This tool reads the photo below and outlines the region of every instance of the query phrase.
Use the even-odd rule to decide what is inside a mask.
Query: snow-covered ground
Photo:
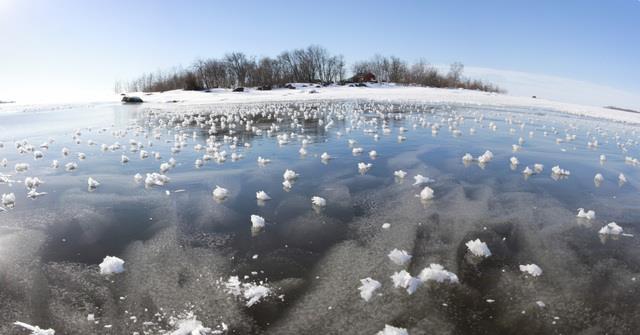
[[[163,105],[170,101],[177,101],[181,104],[197,104],[246,103],[285,101],[367,99],[379,101],[400,102],[425,102],[439,104],[450,104],[475,105],[540,109],[550,109],[583,116],[602,118],[623,122],[640,123],[640,114],[613,110],[600,107],[579,105],[549,100],[515,96],[459,89],[447,89],[423,87],[369,84],[370,87],[351,87],[345,86],[317,87],[310,85],[303,87],[299,84],[297,89],[276,89],[269,91],[258,91],[250,88],[247,92],[232,92],[227,89],[215,89],[210,92],[188,91],[177,90],[148,95],[144,93],[130,94],[140,96],[146,102]]]
[[[395,84],[369,84],[369,87],[352,87],[344,86],[316,87],[310,84],[296,84],[297,89],[275,89],[268,91],[260,91],[250,88],[242,92],[233,92],[228,89],[213,89],[209,92],[176,90],[159,93],[131,93],[130,96],[140,96],[145,102],[159,108],[180,105],[193,105],[247,103],[311,100],[336,100],[359,99],[393,102],[418,102],[440,104],[451,104],[487,106],[554,110],[577,115],[607,119],[621,122],[640,123],[640,114],[609,109],[601,107],[580,105],[550,100],[458,89],[448,89],[393,85]],[[17,104],[0,104],[0,112],[31,111],[65,108],[75,106],[68,104],[43,105]],[[119,101],[121,97],[114,94],[111,98],[98,97],[92,102]],[[83,107],[91,102],[85,100]]]

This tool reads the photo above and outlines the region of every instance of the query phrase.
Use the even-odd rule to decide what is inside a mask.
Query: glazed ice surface
[[[639,217],[637,133],[634,126],[567,115],[540,109],[517,109],[430,104],[349,101],[314,101],[260,104],[180,106],[158,110],[142,106],[97,105],[59,110],[0,115],[3,127],[0,172],[0,194],[14,194],[15,201],[0,206],[0,331],[20,335],[16,320],[65,334],[199,331],[203,333],[331,333],[374,334],[387,326],[406,328],[409,333],[574,333],[585,331],[631,333],[638,325],[638,239],[633,237]],[[28,176],[42,181],[36,187],[24,185]]]

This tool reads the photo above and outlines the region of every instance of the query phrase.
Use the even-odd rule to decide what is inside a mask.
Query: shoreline
[[[510,95],[460,89],[449,89],[425,87],[385,85],[374,84],[368,87],[331,86],[318,88],[312,85],[295,89],[280,88],[267,91],[260,91],[250,88],[243,92],[233,92],[229,89],[213,89],[209,92],[176,90],[172,91],[147,93],[139,92],[130,93],[129,96],[139,96],[144,102],[139,106],[150,106],[154,108],[167,109],[176,106],[184,107],[229,104],[262,103],[279,103],[299,101],[319,101],[360,100],[403,103],[453,104],[467,106],[531,109],[545,109],[569,114],[625,123],[640,124],[640,114],[602,107],[573,104],[539,98],[510,96]],[[112,100],[101,98],[91,101],[63,103],[16,103],[0,105],[0,114],[7,112],[18,112],[41,111],[47,109],[72,108],[99,104],[120,103],[121,95],[114,95]]]

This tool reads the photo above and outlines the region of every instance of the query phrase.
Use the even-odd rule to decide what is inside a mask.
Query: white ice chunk
[[[213,197],[219,200],[222,200],[228,197],[230,192],[229,191],[229,190],[216,185],[216,187],[213,191]]]
[[[145,184],[147,187],[156,186],[162,186],[169,182],[170,178],[165,175],[157,173],[153,172],[155,173],[148,174],[147,172],[145,180]]]
[[[265,201],[270,200],[271,200],[271,198],[266,192],[261,190],[256,193],[256,196],[257,200]]]
[[[552,173],[559,176],[568,176],[570,175],[570,171],[562,169],[561,169],[559,165],[555,165],[557,166],[552,167]]]
[[[407,272],[407,271],[403,270],[399,272],[396,272],[390,277],[394,283],[394,287],[401,287],[407,290],[407,294],[411,294],[415,292],[421,283],[420,279],[412,276]]]
[[[121,259],[117,257],[113,256],[106,256],[103,261],[103,262],[99,264],[101,274],[108,274],[119,273],[124,272],[124,266],[123,266],[125,262]]]
[[[2,194],[1,200],[2,198],[2,204],[5,206],[12,206],[15,204],[16,198],[15,194],[13,193],[10,193],[6,194]]]
[[[315,196],[311,198],[312,204],[315,206],[322,207],[326,206],[326,199],[323,198],[318,196]]]
[[[401,179],[405,178],[405,177],[407,174],[408,173],[402,170],[396,170],[398,171],[394,171],[394,176],[399,178]]]
[[[422,191],[421,190],[419,197],[420,195],[421,200],[429,200],[434,198],[434,190],[427,186],[425,186]]]
[[[491,256],[491,252],[488,247],[486,243],[481,241],[480,239],[475,239],[477,240],[471,240],[466,243],[466,245],[469,251],[474,255],[480,257],[487,257]]]
[[[458,283],[459,281],[457,275],[449,271],[445,270],[443,266],[439,264],[432,263],[430,266],[423,269],[418,276],[422,282],[426,282],[431,280],[440,283],[447,281],[450,283]]]
[[[610,235],[619,235],[623,233],[623,228],[618,225],[614,222],[610,222],[599,230],[599,234]]]
[[[422,176],[422,175],[419,174],[415,176],[414,177],[415,182],[413,184],[414,186],[418,186],[432,182],[434,181],[431,178]]]
[[[251,217],[252,227],[257,229],[265,226],[265,220],[263,217],[256,215],[251,215]]]
[[[394,249],[388,254],[389,259],[393,262],[398,265],[403,265],[410,261],[410,259],[413,257],[404,250]]]
[[[182,319],[178,320],[175,324],[176,329],[168,335],[205,335],[211,333],[211,328],[204,327],[201,321],[196,320],[194,316],[193,318]]]
[[[389,325],[385,325],[385,328],[377,333],[376,335],[409,335],[409,334],[405,328],[394,327]]]
[[[362,279],[360,281],[362,285],[358,288],[360,291],[360,296],[367,302],[372,298],[373,292],[381,287],[381,283],[369,277],[368,278]]]
[[[542,270],[538,265],[534,264],[528,264],[526,265],[519,265],[519,267],[520,271],[525,272],[529,274],[534,277],[540,276],[541,275],[543,271]]]
[[[590,220],[593,220],[595,217],[595,211],[592,210],[586,211],[582,208],[579,208],[578,210],[578,214],[576,215],[578,218],[582,218]]]
[[[87,182],[90,189],[91,188],[96,188],[101,185],[100,184],[99,182],[91,177],[89,177]]]
[[[18,326],[22,327],[30,331],[31,331],[31,335],[55,335],[55,331],[51,328],[47,329],[42,329],[37,326],[33,326],[22,322],[16,321],[14,324]]]
[[[259,302],[263,298],[269,295],[271,291],[268,287],[261,285],[245,284],[244,293],[243,292],[244,298],[247,299],[246,307],[250,307]]]
[[[288,181],[296,179],[299,175],[295,172],[292,170],[287,169],[284,173],[283,176],[284,179]]]

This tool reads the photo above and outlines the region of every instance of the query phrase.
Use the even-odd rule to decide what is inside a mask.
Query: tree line
[[[174,69],[170,71],[159,71],[155,73],[146,73],[135,79],[127,82],[115,82],[115,93],[130,92],[153,92],[179,89],[190,90],[205,90],[215,88],[256,87],[263,89],[269,89],[273,87],[283,87],[289,83],[299,82],[325,84],[344,84],[357,80],[358,76],[371,73],[377,82],[392,82],[401,84],[447,88],[462,88],[494,92],[504,92],[499,87],[479,80],[466,79],[462,75],[464,66],[458,62],[451,64],[449,72],[442,73],[425,61],[421,60],[411,64],[395,56],[388,57],[376,55],[368,60],[355,62],[350,69],[353,77],[346,78],[347,67],[342,55],[333,55],[323,47],[312,45],[306,48],[285,51],[274,57],[261,57],[249,56],[241,52],[231,52],[221,58],[199,59],[186,69]]]

